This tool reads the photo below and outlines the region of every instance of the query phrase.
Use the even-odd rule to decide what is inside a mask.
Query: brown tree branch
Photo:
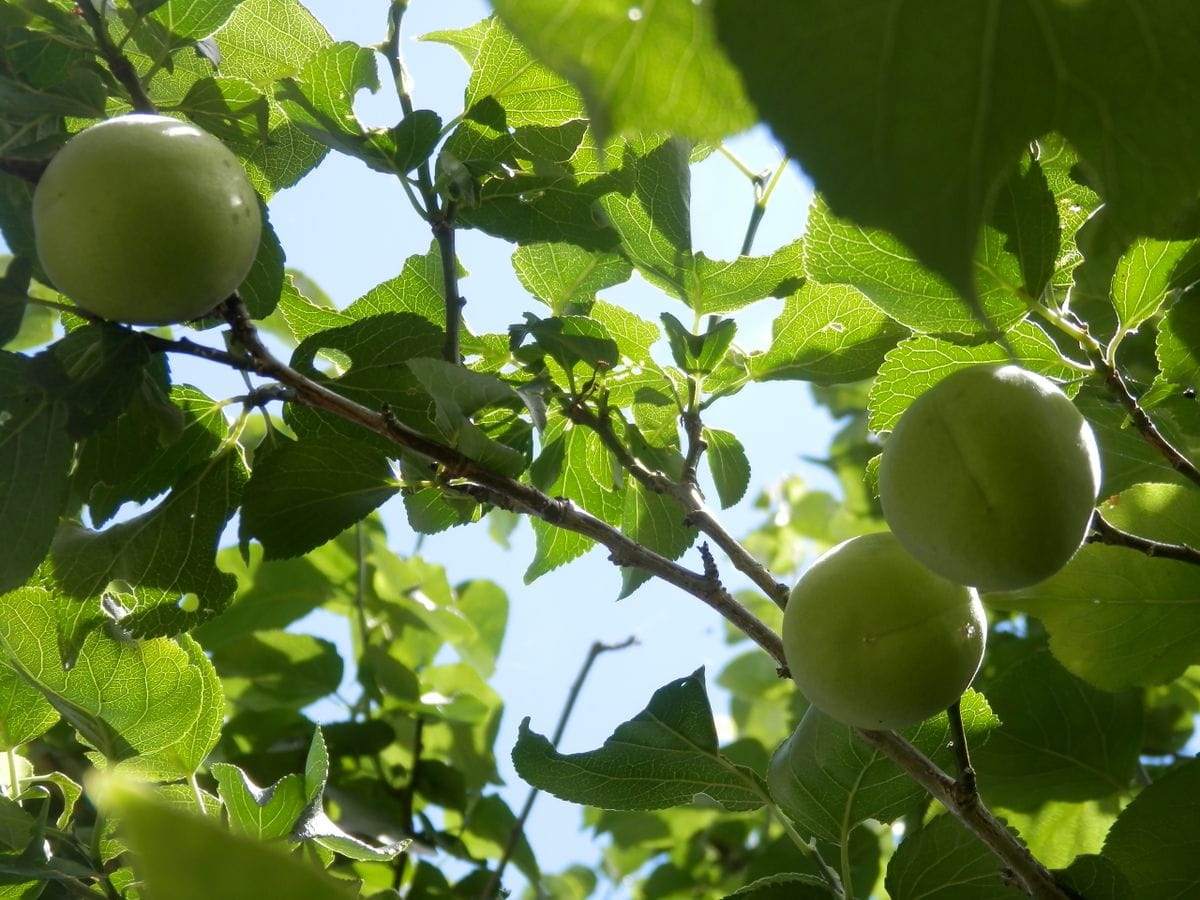
[[[1200,550],[1185,544],[1176,544],[1161,542],[1126,532],[1111,524],[1097,509],[1092,516],[1089,533],[1086,538],[1086,543],[1100,543],[1113,546],[1119,546],[1138,551],[1151,557],[1169,559],[1200,566]]]
[[[1083,900],[1072,891],[1059,883],[1054,876],[982,802],[963,803],[958,783],[918,750],[894,732],[856,729],[855,735],[884,754],[939,801],[985,844],[1005,865],[1022,888],[1035,900]]]
[[[1111,364],[1098,345],[1084,345],[1097,372],[1103,379],[1106,386],[1126,411],[1134,427],[1147,443],[1154,447],[1174,469],[1196,485],[1200,485],[1200,469],[1169,441],[1161,432],[1134,395],[1119,370]]]
[[[400,422],[387,411],[375,411],[339,394],[275,358],[263,344],[240,299],[233,297],[221,308],[237,341],[249,352],[250,371],[274,379],[294,391],[298,402],[339,416],[441,465],[443,477],[466,482],[458,488],[494,505],[541,519],[551,524],[589,537],[609,549],[611,560],[618,565],[641,568],[705,602],[749,636],[782,667],[785,663],[780,637],[738,601],[719,582],[653,552],[565,498],[551,498],[535,488],[487,469],[459,452]]]

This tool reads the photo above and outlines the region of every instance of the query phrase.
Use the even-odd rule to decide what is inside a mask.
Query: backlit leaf
[[[519,774],[532,785],[564,799],[606,809],[658,809],[690,803],[704,796],[731,810],[757,809],[764,801],[763,786],[757,775],[721,756],[701,670],[688,677],[671,683],[656,691],[645,711],[619,726],[601,748],[586,753],[560,755],[547,739],[530,730],[528,718],[522,722],[513,760]]]

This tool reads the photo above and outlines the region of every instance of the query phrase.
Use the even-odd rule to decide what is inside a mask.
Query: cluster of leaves
[[[489,685],[507,621],[507,597],[491,582],[453,585],[439,568],[389,550],[375,511],[398,494],[412,529],[423,534],[476,522],[498,508],[530,515],[536,539],[530,581],[604,544],[622,570],[622,598],[656,574],[716,605],[761,645],[734,657],[716,679],[729,692],[736,740],[721,746],[701,672],[666,685],[600,749],[566,756],[525,724],[512,757],[529,784],[581,804],[604,845],[603,873],[646,897],[1015,896],[991,850],[873,743],[808,707],[770,658],[786,576],[803,549],[884,527],[872,491],[879,439],[920,392],[959,366],[1010,359],[1064,384],[1097,432],[1104,462],[1103,527],[1059,576],[1025,591],[987,596],[995,624],[985,669],[960,708],[983,799],[1068,891],[1091,898],[1163,897],[1200,880],[1192,819],[1200,767],[1188,758],[1200,704],[1196,616],[1200,421],[1195,404],[1200,122],[1192,113],[1200,15],[1186,0],[1164,2],[1151,20],[1115,0],[986,7],[670,0],[652,3],[496,0],[497,18],[424,37],[453,47],[471,68],[461,116],[447,123],[413,105],[396,48],[405,2],[392,3],[387,39],[376,49],[335,42],[297,0],[19,1],[0,7],[0,226],[11,251],[0,294],[0,740],[7,755],[0,876],[11,896],[141,896],[141,876],[157,897],[289,895],[486,896],[510,857],[538,891],[569,898],[592,894],[598,877],[580,868],[544,878],[512,812],[498,795],[493,747],[502,704]],[[331,149],[401,181],[435,241],[391,278],[340,311],[299,286],[270,227],[238,301],[223,307],[229,351],[81,317],[39,276],[29,206],[38,168],[73,130],[147,103],[205,126],[237,152],[263,199],[306,176]],[[715,261],[692,244],[689,168],[761,114],[821,188],[802,238],[760,257],[750,246],[771,187],[762,177],[743,256]],[[748,453],[736,435],[704,424],[714,403],[752,402],[753,382],[803,380],[843,423],[827,459],[843,490],[836,499],[788,481],[763,499],[767,523],[738,545],[700,497],[698,468],[706,464],[719,506],[739,503],[751,483]],[[512,267],[538,305],[499,335],[461,330],[454,231],[470,227],[516,245]],[[317,731],[302,710],[337,691],[344,663],[331,643],[286,629],[318,606],[350,623],[359,691],[342,720]],[[193,354],[271,379],[228,401],[172,379],[166,353]],[[389,65],[406,114],[394,128],[366,128],[352,109],[358,91],[380,89],[379,59]],[[691,319],[648,320],[598,296],[636,273]],[[736,344],[738,312],[770,297],[782,301],[769,348],[749,353]],[[905,743],[947,768],[955,722],[946,714],[904,733]],[[756,587],[729,596],[706,546],[699,574],[675,563],[704,536]],[[292,354],[285,366],[256,337],[262,330]],[[84,799],[80,785],[94,769],[108,776]],[[238,547],[219,546],[236,515]]]

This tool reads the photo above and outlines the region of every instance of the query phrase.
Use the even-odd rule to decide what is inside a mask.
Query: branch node
[[[699,547],[699,551],[703,562],[703,570],[705,578],[710,581],[715,590],[723,590],[718,568],[715,560],[707,542],[702,542]]]

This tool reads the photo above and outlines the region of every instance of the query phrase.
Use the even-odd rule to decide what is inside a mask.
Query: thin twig
[[[684,460],[682,483],[693,486],[698,485],[698,468],[700,460],[707,447],[703,434],[703,422],[700,416],[697,403],[699,387],[695,376],[689,376],[688,381],[689,396],[687,408],[682,412],[680,419],[685,433],[687,450]]]
[[[140,331],[134,333],[138,334],[151,352],[179,353],[204,359],[221,364],[242,372],[258,372],[258,363],[250,357],[203,345],[186,338],[176,339],[167,339],[149,332]]]
[[[961,802],[957,782],[924,755],[895,732],[856,729],[854,734],[885,755],[914,780],[920,784],[983,841],[1008,868],[1021,887],[1036,900],[1082,900],[1075,893],[1058,882],[1050,871],[1034,857],[1013,833],[980,802],[965,805]]]
[[[1089,533],[1086,538],[1086,542],[1103,544],[1123,547],[1138,551],[1151,557],[1170,559],[1195,565],[1200,565],[1200,551],[1188,545],[1161,542],[1126,532],[1113,525],[1096,509],[1092,516]]]
[[[443,209],[433,215],[433,233],[438,244],[443,274],[443,289],[446,331],[443,355],[446,361],[456,365],[461,363],[460,337],[462,316],[465,300],[461,295],[459,289],[454,220],[457,207],[453,201],[448,201]],[[426,205],[429,206],[430,198],[426,198]]]
[[[740,251],[740,256],[747,256],[751,253],[758,229],[765,215],[770,198],[778,184],[789,162],[789,158],[785,156],[768,181],[764,174],[757,176],[753,179],[754,186],[755,202]]]
[[[155,113],[158,109],[147,93],[134,67],[115,45],[108,34],[101,12],[88,0],[81,0],[76,6],[94,33],[97,47],[111,72],[125,89],[135,110],[144,113]]]
[[[420,202],[412,204],[428,223],[438,244],[443,272],[443,294],[445,307],[446,333],[443,352],[444,359],[456,365],[461,363],[460,339],[462,312],[465,302],[459,291],[457,260],[455,246],[455,222],[457,203],[449,198],[443,205],[437,191],[428,160],[423,160],[417,168],[417,186],[421,195]],[[410,90],[408,73],[404,65],[401,49],[401,25],[408,6],[408,0],[392,0],[388,15],[388,35],[381,48],[392,72],[398,98],[405,118],[414,114],[414,107]],[[406,180],[402,178],[406,191],[411,190]]]
[[[607,644],[597,641],[591,645],[582,666],[570,688],[551,741],[552,746],[556,748],[561,740],[579,695],[598,656],[606,652],[619,651],[635,644],[637,639],[632,636],[616,644]],[[521,837],[535,801],[540,791],[534,787],[528,794],[521,810],[509,832],[502,854],[482,895],[487,900],[498,895],[504,871]]]

